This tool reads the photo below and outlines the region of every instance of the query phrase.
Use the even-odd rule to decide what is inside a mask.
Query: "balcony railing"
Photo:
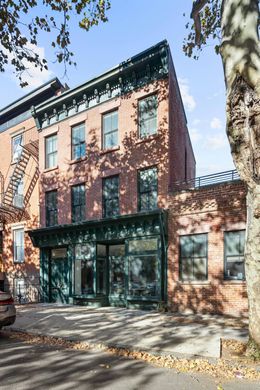
[[[187,180],[188,181],[178,181],[174,182],[172,187],[174,191],[193,189],[199,189],[199,188],[218,184],[228,182],[239,181],[240,179],[239,175],[237,171],[238,170],[228,170],[230,171],[226,171],[214,174],[202,176]]]

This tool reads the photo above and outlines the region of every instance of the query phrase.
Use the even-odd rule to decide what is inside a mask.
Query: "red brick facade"
[[[186,312],[223,314],[238,316],[246,316],[248,307],[245,281],[238,281],[224,280],[224,232],[245,229],[246,219],[246,191],[244,185],[240,182],[235,182],[206,187],[196,190],[185,191],[176,193],[169,196],[169,238],[168,261],[168,302],[171,310],[175,311]],[[201,282],[181,282],[179,275],[179,240],[181,235],[207,233],[208,237],[208,280]]]

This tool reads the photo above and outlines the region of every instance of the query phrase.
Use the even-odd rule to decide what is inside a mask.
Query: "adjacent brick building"
[[[28,244],[34,256],[24,257],[24,263],[19,269],[33,263],[38,273],[38,251],[34,248],[39,248],[41,289],[40,296],[42,300],[89,305],[117,305],[131,307],[157,308],[162,305],[172,310],[183,311],[187,310],[239,314],[245,314],[247,305],[245,293],[243,263],[243,245],[245,221],[245,189],[239,180],[232,183],[200,188],[195,183],[195,160],[187,127],[185,114],[168,43],[164,41],[120,64],[111,70],[75,88],[51,97],[33,102],[32,114],[37,128],[35,132],[39,145],[37,195],[32,201],[35,207],[35,216],[29,215],[26,223],[33,245]],[[6,249],[8,233],[4,237],[4,265],[7,273],[13,268],[13,255]],[[225,200],[233,193],[232,205]],[[223,250],[228,244],[228,257]],[[4,219],[6,232],[8,224]]]

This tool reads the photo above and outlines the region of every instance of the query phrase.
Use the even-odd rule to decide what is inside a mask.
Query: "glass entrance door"
[[[113,296],[116,300],[116,297],[120,301],[125,301],[125,287],[126,283],[125,260],[125,244],[118,244],[114,245],[108,245],[108,251],[110,274],[110,296]]]

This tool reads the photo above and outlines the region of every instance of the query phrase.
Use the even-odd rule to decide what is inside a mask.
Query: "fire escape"
[[[0,223],[4,224],[5,223],[17,222],[23,219],[28,219],[28,207],[31,196],[37,182],[39,176],[38,159],[38,141],[34,141],[30,140],[25,146],[20,145],[21,149],[16,160],[15,164],[10,164],[7,177],[5,179],[0,172],[0,191],[1,195],[0,202]],[[19,194],[19,186],[23,181],[26,176],[26,190],[25,194]],[[28,175],[26,171],[30,162],[30,174]]]

